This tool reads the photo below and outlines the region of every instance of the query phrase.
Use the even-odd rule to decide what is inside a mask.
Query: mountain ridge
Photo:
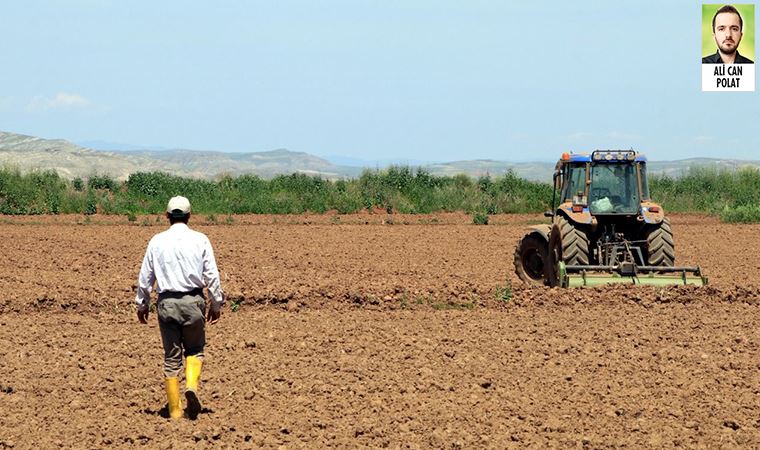
[[[334,164],[326,159],[306,152],[289,150],[282,148],[257,152],[228,152],[213,150],[172,149],[168,150],[145,149],[141,150],[100,150],[81,146],[63,139],[47,139],[4,131],[0,131],[0,166],[15,167],[23,171],[53,169],[66,179],[85,178],[94,174],[110,176],[123,181],[133,172],[160,171],[180,176],[213,179],[223,175],[237,176],[250,173],[267,179],[282,174],[302,173],[332,179],[359,177],[364,169],[384,168]],[[491,159],[471,159],[409,166],[424,169],[433,175],[448,176],[463,174],[473,177],[485,175],[500,175],[510,170],[520,177],[536,181],[549,182],[555,163],[545,162],[522,162],[516,163]],[[700,157],[681,160],[659,161],[649,161],[648,172],[676,177],[686,173],[693,166],[733,169],[746,166],[760,167],[760,161],[752,161]]]

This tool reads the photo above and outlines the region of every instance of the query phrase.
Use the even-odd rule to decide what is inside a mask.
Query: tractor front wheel
[[[589,265],[589,241],[585,232],[577,227],[563,216],[558,216],[551,230],[548,248],[548,254],[546,268],[546,276],[549,285],[553,287],[560,286],[560,268],[559,263],[563,262],[567,265]]]
[[[526,235],[519,241],[514,254],[514,260],[515,272],[520,279],[531,285],[545,285],[545,265],[548,248],[546,239],[539,234],[534,232]]]

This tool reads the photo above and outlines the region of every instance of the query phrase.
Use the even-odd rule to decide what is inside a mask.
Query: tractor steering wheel
[[[591,191],[591,197],[596,199],[600,199],[605,197],[609,197],[611,193],[610,192],[608,188],[593,188]]]

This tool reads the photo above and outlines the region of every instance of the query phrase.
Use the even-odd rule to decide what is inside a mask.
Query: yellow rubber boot
[[[165,383],[167,398],[167,402],[169,414],[172,419],[177,419],[182,417],[182,412],[180,398],[179,381],[178,377],[168,377],[165,379]]]
[[[187,402],[187,409],[186,411],[189,418],[194,420],[201,411],[201,404],[198,395],[198,386],[200,378],[202,365],[202,361],[200,358],[193,356],[188,356],[186,359],[186,388],[185,395]]]

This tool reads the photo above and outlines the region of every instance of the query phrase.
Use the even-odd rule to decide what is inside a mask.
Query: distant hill
[[[691,167],[712,167],[718,169],[723,169],[734,170],[745,167],[756,167],[760,168],[760,161],[710,158],[689,158],[689,159],[666,161],[650,161],[648,167],[649,174],[654,174],[667,175],[673,177],[678,177],[687,173]]]
[[[463,173],[473,176],[490,175],[502,175],[508,170],[512,170],[519,176],[529,180],[550,182],[554,168],[556,163],[537,162],[514,163],[492,160],[468,160],[422,166],[434,174],[443,175],[452,175]],[[648,161],[648,171],[650,175],[666,175],[672,177],[678,177],[687,174],[691,167],[713,167],[719,169],[735,170],[742,167],[760,167],[760,161],[708,158],[690,158],[681,160],[667,161]]]
[[[63,178],[87,177],[93,174],[108,175],[124,181],[134,171],[161,171],[176,175],[210,179],[226,174],[233,175],[254,174],[267,179],[279,174],[303,173],[333,179],[358,177],[364,168],[360,166],[335,164],[325,159],[303,152],[295,152],[284,149],[259,152],[230,152],[177,149],[167,150],[136,150],[131,146],[124,146],[127,150],[97,150],[77,145],[62,139],[47,139],[0,131],[0,166],[18,167],[22,171],[37,169],[55,169]],[[442,163],[423,164],[419,166],[434,175],[447,175],[464,174],[474,177],[485,175],[498,176],[511,169],[520,177],[532,180],[550,182],[554,163],[543,162],[519,163],[491,160],[467,160]],[[677,177],[687,172],[693,166],[733,169],[745,166],[760,167],[760,161],[746,161],[726,159],[694,158],[674,161],[649,161],[649,174],[664,174]],[[368,169],[384,168],[376,165]],[[348,157],[340,162],[351,162]],[[116,146],[109,144],[109,149]]]
[[[228,174],[234,176],[245,174],[255,174],[264,178],[270,178],[280,174],[303,173],[313,175],[318,175],[328,178],[337,178],[358,176],[361,172],[361,168],[334,165],[322,158],[302,152],[295,152],[284,149],[259,152],[230,153],[211,151],[201,151],[179,149],[162,151],[134,151],[120,152],[125,156],[153,160],[160,168],[154,169],[201,178],[210,178],[223,174]]]
[[[7,132],[0,132],[0,165],[16,167],[23,171],[38,169],[54,169],[64,178],[86,177],[95,174],[108,175],[124,181],[131,173],[139,171],[162,171],[176,175],[203,178],[212,178],[225,174],[233,175],[252,174],[268,178],[278,174],[305,173],[331,178],[353,177],[361,174],[361,168],[334,165],[323,159],[303,152],[293,152],[283,149],[261,152],[232,153],[178,149],[172,150],[103,151],[82,147],[64,140],[51,140]]]
[[[126,178],[129,174],[152,166],[152,161],[139,157],[131,158],[121,154],[94,150],[78,146],[67,141],[58,139],[51,140],[0,131],[0,165],[13,167],[17,167],[23,171],[34,169],[52,169],[57,171],[62,177],[71,179],[80,176],[87,176],[94,173],[111,175],[118,178]]]

